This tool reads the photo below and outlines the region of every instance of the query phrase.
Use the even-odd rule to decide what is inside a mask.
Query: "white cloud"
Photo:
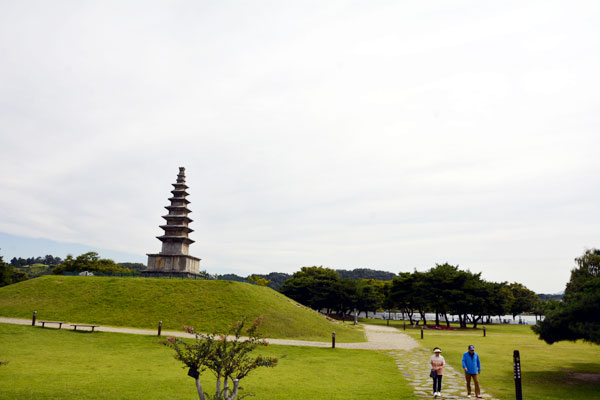
[[[7,3],[0,6],[0,136],[1,160],[0,232],[81,243],[139,254],[155,251],[167,197],[179,165],[187,168],[195,241],[192,250],[214,272],[233,270],[248,272],[291,271],[308,264],[400,270],[425,269],[445,260],[481,272],[489,279],[520,281],[538,291],[561,291],[576,257],[598,237],[598,136],[600,104],[598,6],[595,2],[512,2],[496,4],[467,1],[408,5],[383,2],[224,3],[196,2],[165,3],[132,1],[93,3]]]

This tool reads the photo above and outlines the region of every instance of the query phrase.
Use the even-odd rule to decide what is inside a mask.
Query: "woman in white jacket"
[[[431,356],[429,363],[432,371],[433,385],[433,397],[441,396],[441,389],[443,373],[443,368],[445,364],[444,356],[441,356],[441,350],[439,347],[435,347],[433,351],[434,351],[434,355]]]

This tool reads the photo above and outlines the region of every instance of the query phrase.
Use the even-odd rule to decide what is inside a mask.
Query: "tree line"
[[[38,257],[21,258],[13,257],[10,262],[10,266],[11,265],[15,267],[27,266],[35,264],[54,265],[59,265],[64,261],[59,257],[55,257],[51,255],[47,255],[43,257],[38,256]]]
[[[381,309],[394,310],[404,313],[412,324],[427,323],[426,313],[435,313],[435,325],[440,326],[440,317],[444,318],[445,325],[450,326],[449,315],[458,315],[460,327],[466,327],[469,321],[475,327],[484,320],[488,321],[493,316],[500,316],[508,314],[515,316],[525,312],[542,313],[540,300],[535,293],[519,283],[489,282],[481,278],[481,274],[463,270],[446,263],[424,272],[403,272],[394,276],[391,281],[381,281],[370,279],[355,280],[341,277],[339,273],[332,269],[314,266],[304,267],[285,282],[281,288],[283,294],[309,307],[329,313],[350,314],[355,311],[369,313]]]

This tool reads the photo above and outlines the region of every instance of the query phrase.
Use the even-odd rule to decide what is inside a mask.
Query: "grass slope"
[[[159,339],[155,337],[99,332],[91,333],[4,324],[0,324],[0,360],[10,362],[0,367],[0,399],[94,399],[98,400],[129,399],[159,400],[168,399],[198,399],[194,383],[180,363],[174,359],[172,350],[159,344]],[[271,345],[257,349],[258,354],[280,358],[278,367],[258,369],[242,381],[243,393],[254,393],[260,400],[307,399],[350,400],[400,399],[416,400],[410,388],[396,367],[393,359],[382,353],[373,351],[283,346]],[[207,371],[201,379],[207,392],[214,393],[214,377]]]
[[[412,336],[422,345],[430,349],[436,346],[441,348],[446,361],[458,371],[462,371],[461,359],[469,344],[474,344],[481,359],[482,369],[480,381],[483,388],[499,400],[515,399],[515,388],[513,374],[513,350],[519,350],[521,358],[523,397],[528,399],[545,400],[586,399],[598,399],[600,391],[600,346],[582,342],[561,342],[549,345],[538,339],[529,326],[523,325],[487,325],[485,338],[482,329],[474,329],[448,331],[424,330],[424,339],[420,339],[420,329],[412,329],[407,325],[406,333]],[[390,321],[390,325],[402,329],[402,321]],[[379,320],[363,320],[367,323],[385,324],[387,322]]]
[[[268,337],[326,341],[331,339],[331,332],[336,331],[336,340],[341,342],[364,341],[364,332],[351,326],[329,321],[321,315],[303,307],[272,289],[239,282],[169,279],[61,276],[45,276],[0,288],[0,316],[9,317],[30,318],[35,309],[40,320],[59,320],[73,322],[83,322],[105,325],[156,329],[159,321],[163,321],[163,329],[180,330],[183,325],[194,326],[198,331],[209,332],[213,330],[223,331],[234,321],[246,316],[253,319],[260,315],[265,316],[261,331]]]

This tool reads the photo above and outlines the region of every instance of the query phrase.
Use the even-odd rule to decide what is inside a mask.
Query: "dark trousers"
[[[433,379],[433,392],[441,392],[442,381],[443,375],[438,375],[440,374],[434,376]]]

